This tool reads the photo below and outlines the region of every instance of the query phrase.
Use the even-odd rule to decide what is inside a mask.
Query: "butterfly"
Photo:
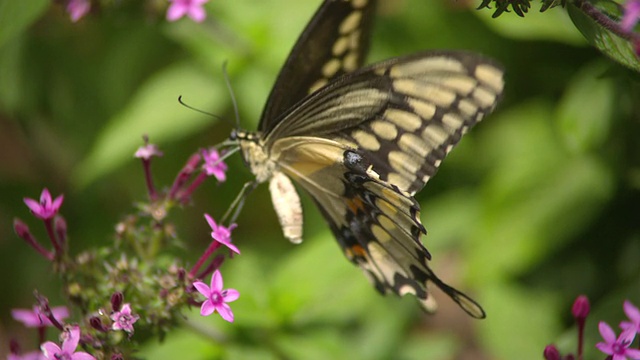
[[[302,208],[294,182],[309,194],[321,212],[347,258],[361,268],[380,293],[413,294],[425,310],[434,312],[436,305],[428,289],[433,283],[449,296],[474,318],[485,318],[485,311],[474,300],[440,280],[427,264],[432,257],[419,238],[427,232],[420,220],[420,206],[413,197],[435,173],[443,159],[466,131],[493,110],[500,98],[504,87],[503,70],[496,62],[474,53],[459,51],[430,51],[392,59],[363,67],[376,6],[375,0],[324,0],[298,39],[279,74],[265,105],[257,132],[234,131],[229,140],[240,148],[244,160],[255,177],[254,184],[268,182],[273,203],[285,237],[296,244],[302,241]]]

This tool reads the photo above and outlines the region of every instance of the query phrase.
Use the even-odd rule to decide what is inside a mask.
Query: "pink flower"
[[[636,333],[640,333],[640,310],[630,302],[631,301],[626,300],[623,305],[624,311],[630,321],[625,321],[621,322],[619,326],[624,330],[632,330],[636,332]]]
[[[628,0],[624,5],[624,9],[623,16],[621,20],[620,25],[625,31],[630,32],[632,31],[640,18],[640,0]]]
[[[91,355],[84,352],[75,352],[80,339],[80,329],[77,325],[72,327],[63,334],[63,342],[60,348],[57,344],[50,341],[41,345],[41,349],[43,352],[46,359],[55,360],[97,360]]]
[[[208,151],[206,150],[202,150],[202,155],[205,163],[203,167],[207,175],[214,175],[219,182],[224,182],[226,179],[226,172],[228,168],[224,162],[220,160],[220,155],[216,149],[212,149]]]
[[[237,227],[237,224],[232,224],[227,228],[222,225],[218,226],[212,217],[208,214],[204,214],[206,220],[212,229],[211,235],[213,239],[224,245],[234,252],[240,254],[239,249],[235,245],[231,243],[231,231]]]
[[[232,310],[227,303],[237,300],[239,297],[239,292],[234,289],[223,289],[223,279],[219,270],[216,270],[213,274],[211,280],[211,286],[207,286],[204,282],[193,282],[194,287],[203,295],[207,298],[202,304],[200,312],[202,316],[207,316],[217,311],[225,321],[234,322],[234,316]]]
[[[168,0],[172,3],[169,8],[167,12],[167,21],[175,21],[182,17],[186,15],[196,22],[202,22],[206,17],[206,13],[202,5],[209,1],[207,0]]]
[[[44,188],[41,194],[39,202],[33,199],[29,198],[23,198],[24,202],[35,216],[43,220],[47,220],[53,218],[57,213],[63,201],[63,195],[58,196],[55,200],[53,200],[47,188]]]
[[[7,356],[7,360],[42,360],[46,359],[46,358],[41,351],[34,351],[20,355],[11,353]]]
[[[158,148],[155,144],[145,144],[145,145],[138,148],[133,157],[140,158],[145,160],[149,160],[151,157],[156,156],[161,157],[163,154]]]
[[[122,309],[119,311],[115,311],[110,317],[113,322],[112,327],[113,330],[123,330],[131,334],[134,330],[132,325],[139,319],[139,315],[132,314],[130,305],[131,304],[127,303],[122,306]]]
[[[88,13],[90,9],[91,5],[89,0],[69,0],[67,7],[67,11],[70,15],[72,22],[76,22]]]
[[[27,309],[12,309],[11,313],[13,318],[18,321],[22,322],[26,327],[41,327],[52,326],[51,322],[40,310],[39,306],[34,306],[33,310]],[[55,307],[50,309],[55,319],[59,321],[69,317],[69,313],[68,309],[64,306]]]
[[[600,351],[608,355],[612,355],[612,360],[626,360],[631,359],[635,360],[640,359],[640,350],[636,349],[631,349],[629,348],[635,337],[636,333],[634,329],[623,330],[619,337],[616,339],[615,333],[607,323],[601,321],[599,324],[599,330],[602,337],[605,341],[597,343],[596,346]]]

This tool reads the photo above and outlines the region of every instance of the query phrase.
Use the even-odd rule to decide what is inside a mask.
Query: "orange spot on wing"
[[[360,198],[352,198],[347,200],[346,204],[352,213],[357,214],[358,210],[365,211],[364,204]]]

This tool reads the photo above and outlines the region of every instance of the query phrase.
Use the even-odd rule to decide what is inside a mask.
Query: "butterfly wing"
[[[432,272],[427,263],[431,256],[420,241],[420,235],[426,232],[420,221],[418,204],[412,197],[436,171],[441,161],[466,131],[494,108],[501,95],[503,86],[502,70],[493,62],[475,54],[463,52],[432,52],[389,60],[341,77],[301,101],[266,135],[264,149],[278,165],[279,169],[302,186],[315,200],[347,257],[363,269],[381,293],[393,292],[399,295],[415,294],[426,310],[434,310],[435,304],[428,293],[428,282],[437,285],[473,317],[483,318],[484,313],[480,306],[467,296],[445,284]]]
[[[297,41],[279,74],[265,106],[258,128],[263,131],[273,128],[282,118],[282,114],[307,95],[326,84],[332,79],[343,74],[352,72],[361,67],[364,62],[368,48],[375,8],[376,0],[325,0],[315,14]]]

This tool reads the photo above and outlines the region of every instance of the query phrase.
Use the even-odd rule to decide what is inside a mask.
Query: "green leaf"
[[[566,13],[562,8],[558,7],[541,13],[538,11],[530,11],[524,17],[520,17],[513,12],[505,12],[497,18],[492,18],[492,11],[475,11],[474,13],[488,26],[501,35],[508,38],[520,40],[550,40],[573,45],[584,45],[584,40],[576,30]]]
[[[556,122],[567,147],[571,150],[577,152],[583,152],[598,148],[609,136],[616,101],[614,92],[615,88],[613,79],[604,75],[608,67],[600,61],[590,65],[581,70],[569,84],[558,105]]]
[[[50,0],[0,0],[0,49],[10,39],[22,32],[32,23],[46,11],[51,2]]]
[[[640,72],[640,61],[631,42],[625,39],[620,37],[605,27],[597,23],[590,17],[586,15],[574,5],[568,5],[568,12],[573,22],[590,44],[615,61],[635,71]],[[622,14],[613,14],[619,16]],[[598,3],[604,3],[601,1]]]
[[[178,103],[177,99],[180,94],[191,104],[208,111],[219,112],[227,96],[222,79],[216,80],[189,62],[177,63],[158,73],[145,83],[123,111],[110,120],[96,140],[92,149],[75,171],[73,175],[74,181],[78,186],[85,186],[126,162],[131,161],[136,148],[142,145],[142,135],[147,134],[153,143],[157,143],[175,140],[196,132],[211,124],[211,118],[185,108]]]

